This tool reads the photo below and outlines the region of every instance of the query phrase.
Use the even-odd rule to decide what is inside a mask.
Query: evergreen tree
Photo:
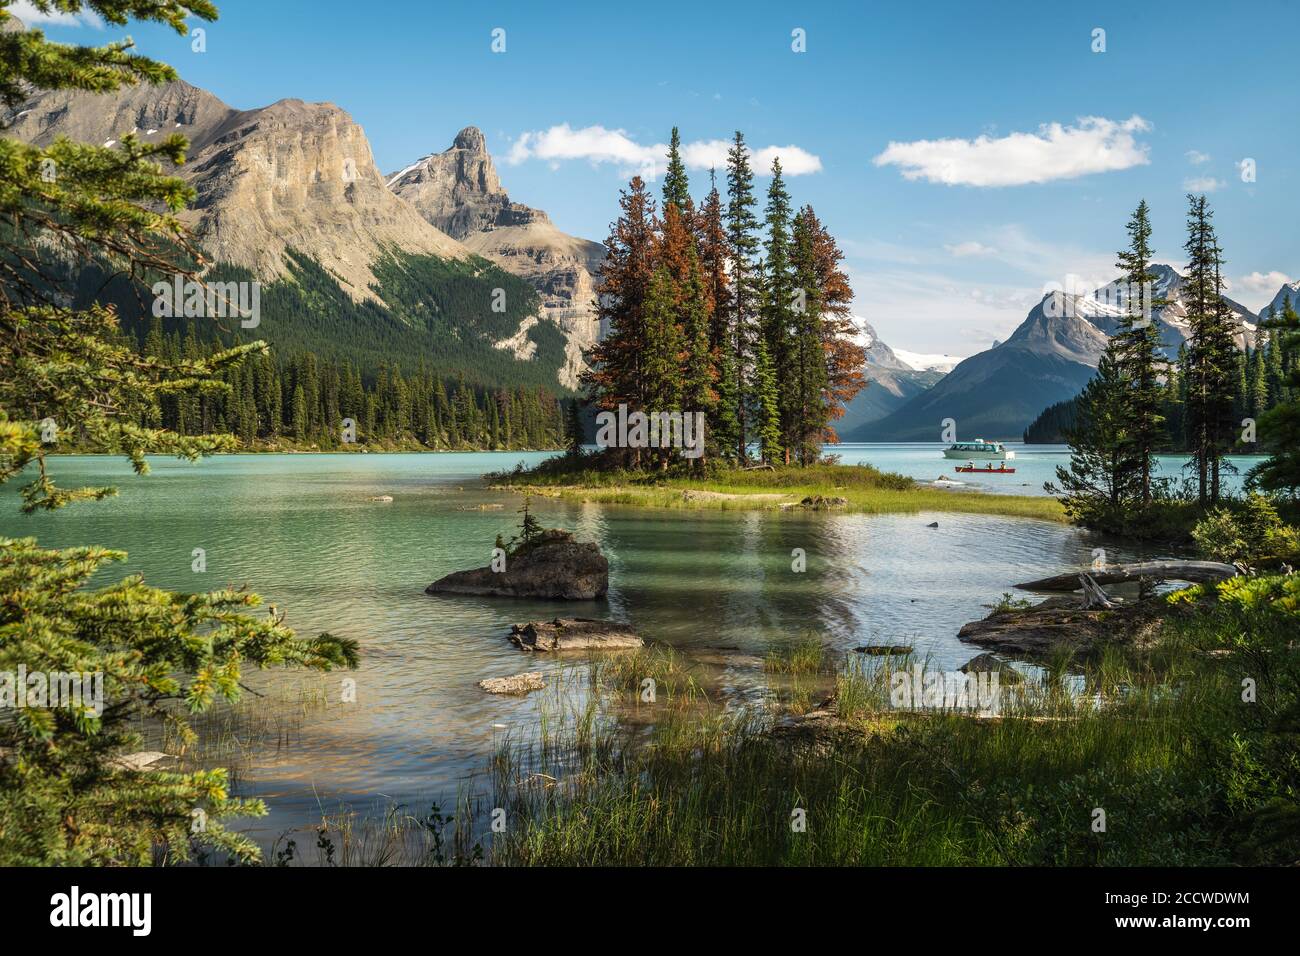
[[[685,345],[681,328],[677,323],[676,292],[673,281],[666,267],[661,265],[655,272],[644,306],[645,327],[644,386],[643,394],[645,410],[652,413],[680,411],[682,407],[682,359]],[[668,449],[660,449],[654,456],[665,469],[671,456]]]
[[[731,287],[727,271],[730,254],[723,217],[722,204],[714,175],[711,170],[711,189],[703,204],[697,225],[697,241],[708,322],[708,350],[714,370],[712,375],[716,397],[712,402],[708,425],[709,446],[732,458],[743,444],[737,412],[739,397],[738,373],[733,350]]]
[[[1218,503],[1222,460],[1232,443],[1234,398],[1235,345],[1227,308],[1222,299],[1221,254],[1206,196],[1189,196],[1187,255],[1186,298],[1190,331],[1185,375],[1188,391],[1186,419],[1192,464],[1197,471],[1198,499],[1202,505]]]
[[[1150,245],[1151,229],[1148,204],[1142,199],[1128,223],[1129,247],[1119,252],[1117,266],[1121,271],[1120,281],[1126,307],[1117,332],[1108,344],[1123,377],[1128,419],[1126,431],[1132,443],[1130,459],[1140,472],[1141,504],[1147,506],[1152,498],[1152,476],[1155,452],[1163,434],[1162,393],[1159,378],[1165,364],[1161,356],[1159,333],[1146,309],[1153,311],[1165,303],[1157,300],[1154,292],[1155,278],[1150,269],[1154,253]]]
[[[691,204],[686,168],[680,156],[680,140],[678,128],[674,126],[671,133],[667,167],[663,189],[663,201],[665,214],[669,205],[674,205],[681,214],[686,215]]]
[[[827,354],[822,338],[822,316],[823,308],[811,220],[801,213],[795,220],[793,231],[793,257],[796,306],[793,311],[794,320],[792,369],[786,387],[789,398],[791,444],[798,462],[805,466],[818,461],[829,424]]]
[[[794,379],[792,336],[794,321],[795,295],[790,252],[791,203],[783,179],[779,158],[774,158],[765,211],[766,234],[762,281],[761,332],[778,387],[779,430],[782,444],[764,455],[770,459],[777,454],[788,462],[790,448],[795,444],[794,421],[797,413],[790,385]]]
[[[775,368],[768,352],[765,336],[758,336],[755,342],[756,353],[753,378],[754,400],[754,411],[753,420],[756,426],[762,461],[771,464],[777,463],[783,455],[780,410],[780,400]]]
[[[565,434],[568,454],[573,457],[580,457],[583,452],[585,437],[582,419],[581,403],[577,398],[567,403],[566,423]]]
[[[621,216],[612,226],[606,243],[607,255],[602,265],[597,289],[599,318],[606,324],[607,334],[590,352],[591,369],[584,375],[583,384],[591,388],[603,408],[616,410],[620,403],[626,403],[631,411],[645,410],[645,380],[643,363],[647,354],[645,304],[655,270],[656,247],[654,203],[647,194],[644,183],[639,176],[633,178],[628,189],[620,197]],[[640,449],[632,449],[633,464],[640,466]]]
[[[728,151],[727,212],[726,218],[731,296],[729,328],[732,338],[731,346],[730,373],[734,375],[737,442],[736,457],[741,463],[747,459],[747,407],[753,400],[753,388],[750,376],[756,358],[755,345],[759,332],[757,326],[761,289],[756,263],[758,223],[754,214],[753,176],[749,161],[749,151],[741,131],[736,131],[732,145]]]
[[[1291,371],[1285,383],[1293,397],[1280,403],[1262,416],[1259,423],[1260,437],[1273,454],[1268,460],[1252,469],[1248,479],[1252,485],[1271,491],[1283,492],[1294,498],[1300,493],[1300,364],[1295,361],[1300,352],[1300,319],[1288,296],[1280,316],[1272,316],[1266,321],[1272,350],[1279,352],[1279,362],[1284,354],[1291,360]]]
[[[820,221],[811,206],[804,206],[800,213],[806,220],[806,226],[811,239],[818,280],[818,296],[822,344],[826,355],[826,382],[823,401],[830,423],[842,417],[848,404],[868,384],[864,372],[866,352],[857,339],[857,331],[851,312],[853,293],[847,276],[840,266],[844,256],[833,237]],[[824,440],[831,442],[839,441],[833,429],[828,423]]]
[[[1049,494],[1058,495],[1071,518],[1089,526],[1117,527],[1123,521],[1127,508],[1142,496],[1141,475],[1133,466],[1131,437],[1128,432],[1131,415],[1126,393],[1127,383],[1116,359],[1115,350],[1108,348],[1101,358],[1096,376],[1085,387],[1077,401],[1076,425],[1065,434],[1072,450],[1069,467],[1056,466],[1056,483],[1049,482],[1044,485]]]
[[[1267,331],[1262,328],[1257,331],[1255,339],[1256,344],[1250,353],[1247,371],[1246,415],[1258,421],[1269,407],[1265,357],[1267,346]]]
[[[531,496],[525,495],[522,505],[518,512],[522,517],[519,527],[521,531],[515,540],[520,541],[519,548],[527,548],[542,536],[543,530],[540,522],[531,512]]]
[[[717,374],[714,361],[715,355],[710,348],[708,298],[705,288],[705,280],[698,258],[692,250],[688,282],[682,307],[682,335],[683,357],[681,380],[681,398],[683,409],[687,414],[704,412],[706,424],[712,420],[718,396],[713,387]],[[703,455],[694,462],[697,470],[703,470],[705,459]],[[706,439],[710,436],[706,425]]]

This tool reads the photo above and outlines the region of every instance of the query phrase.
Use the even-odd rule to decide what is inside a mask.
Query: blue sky
[[[1257,309],[1300,270],[1296,207],[1300,186],[1294,53],[1300,5],[1277,0],[1248,3],[853,3],[450,4],[401,0],[365,5],[349,0],[217,0],[223,17],[207,27],[206,53],[193,53],[189,41],[161,29],[44,25],[54,39],[96,43],[130,31],[142,51],[173,63],[185,78],[243,109],[289,97],[338,103],[362,124],[385,173],[447,146],[463,125],[481,126],[512,199],[545,209],[565,231],[602,240],[616,211],[617,191],[677,124],[702,163],[738,128],[755,150],[776,146],[785,157],[795,202],[812,204],[844,247],[860,313],[896,348],[969,355],[1008,335],[1048,284],[1109,279],[1128,215],[1142,197],[1152,206],[1157,257],[1180,266],[1187,189],[1209,189],[1234,297]],[[708,188],[705,169],[691,170],[696,195]],[[1239,162],[1254,159],[1255,182],[1243,182]],[[792,50],[794,29],[805,31],[806,52]],[[504,30],[505,52],[491,51],[496,28]],[[1105,30],[1105,52],[1093,52],[1097,28]]]

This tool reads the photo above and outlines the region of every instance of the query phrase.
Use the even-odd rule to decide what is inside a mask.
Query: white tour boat
[[[970,442],[961,442],[955,443],[945,450],[943,454],[946,458],[970,461],[978,460],[982,461],[989,460],[1002,461],[1015,459],[1015,453],[1006,449],[1004,445],[1000,442],[977,439]]]

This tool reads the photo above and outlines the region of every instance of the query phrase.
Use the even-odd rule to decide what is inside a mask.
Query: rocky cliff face
[[[452,259],[467,259],[469,251],[426,221],[421,215],[386,189],[363,131],[346,112],[332,104],[288,99],[254,110],[236,111],[205,91],[180,81],[156,87],[141,85],[110,97],[84,93],[55,92],[38,94],[18,117],[8,134],[43,145],[59,135],[84,142],[110,144],[129,131],[148,142],[179,132],[191,140],[187,162],[176,171],[196,188],[199,197],[184,217],[211,259],[247,267],[265,282],[285,273],[285,252],[291,248],[313,257],[334,274],[355,299],[373,298],[371,263],[389,248]]]
[[[566,364],[560,375],[562,383],[573,387],[583,366],[582,351],[596,342],[600,330],[595,307],[595,276],[606,254],[602,244],[567,235],[554,226],[545,212],[512,201],[502,187],[482,132],[473,126],[461,130],[448,150],[430,155],[387,177],[388,188],[411,204],[430,223],[463,243],[468,248],[528,282],[540,293],[545,317],[559,326],[567,337]]]

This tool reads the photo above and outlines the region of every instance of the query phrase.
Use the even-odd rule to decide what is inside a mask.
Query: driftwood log
[[[1240,570],[1233,565],[1216,562],[1185,560],[1166,560],[1107,566],[1088,570],[1087,575],[1094,585],[1100,585],[1146,581],[1185,581],[1193,583],[1216,583],[1238,575]],[[1068,592],[1080,589],[1082,576],[1077,570],[1015,585],[1018,590],[1053,592]]]

